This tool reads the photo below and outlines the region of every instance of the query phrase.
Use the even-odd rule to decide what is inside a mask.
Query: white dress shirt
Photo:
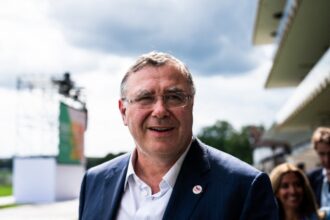
[[[322,171],[324,178],[323,177],[323,182],[321,192],[321,210],[323,210],[327,212],[328,213],[330,213],[330,195],[329,182],[327,178],[326,171],[324,168]]]
[[[137,176],[135,172],[133,167],[134,161],[136,157],[136,150],[131,155],[130,160],[127,172],[123,195],[118,212],[117,220],[158,220],[162,219],[178,175],[185,157],[190,147],[191,142],[185,151],[170,169],[163,177],[159,185],[160,191],[154,194],[152,194],[151,188]]]

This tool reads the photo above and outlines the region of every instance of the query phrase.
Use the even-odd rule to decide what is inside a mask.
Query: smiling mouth
[[[292,196],[288,198],[288,201],[292,202],[296,202],[295,203],[300,201],[300,197],[298,196]]]
[[[153,131],[160,132],[165,132],[173,130],[175,128],[169,127],[164,128],[166,127],[151,127],[148,129]]]

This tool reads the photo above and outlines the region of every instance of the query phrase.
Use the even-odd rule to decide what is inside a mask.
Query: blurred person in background
[[[124,155],[88,170],[81,186],[79,220],[120,219],[118,220],[137,219],[159,220],[164,219],[206,219],[229,220],[277,220],[277,207],[268,176],[249,165],[230,155],[205,145],[192,134],[195,87],[191,74],[186,66],[180,61],[169,54],[158,52],[152,52],[141,56],[125,75],[121,84],[121,97],[118,103],[123,122],[128,128],[135,142],[135,148],[133,152]]]
[[[311,186],[315,194],[317,202],[322,209],[327,211],[328,215],[330,215],[330,128],[326,127],[318,127],[315,131],[312,137],[312,145],[318,156],[320,160],[321,167],[311,171],[308,175],[309,181],[310,179]]]
[[[271,182],[274,194],[278,202],[280,220],[325,220],[326,216],[325,212],[319,211],[315,199],[314,195],[309,183],[308,179],[302,170],[292,164],[288,163],[284,163],[275,167],[270,174]]]

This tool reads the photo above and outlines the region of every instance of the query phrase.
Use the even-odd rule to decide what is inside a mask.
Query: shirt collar
[[[192,140],[184,152],[170,169],[163,177],[162,179],[165,181],[173,188],[175,184],[177,177],[181,168],[183,162],[186,156],[186,155],[190,148],[191,144]]]
[[[323,182],[329,182],[327,176],[327,171],[324,167],[322,170],[323,180]]]
[[[162,179],[167,183],[173,188],[175,184],[177,177],[181,168],[183,162],[191,146],[191,144],[194,139],[193,137],[186,149],[175,163],[170,169],[163,177]],[[137,176],[134,170],[134,166],[133,165],[136,159],[136,148],[131,154],[127,171],[126,176],[124,187],[126,189],[128,182],[128,180],[134,176]]]
[[[136,156],[136,148],[131,154],[128,167],[127,171],[126,176],[124,187],[125,189],[127,186],[127,185],[129,178],[132,178],[134,174],[135,175],[136,175],[133,167],[133,164],[135,160]]]

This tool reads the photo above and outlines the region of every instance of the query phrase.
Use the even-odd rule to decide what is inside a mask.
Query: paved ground
[[[70,201],[60,202],[44,204],[36,204],[22,205],[14,207],[4,208],[0,209],[0,219],[3,220],[78,220],[78,200],[72,200]],[[14,201],[12,197],[6,197],[0,199],[0,207],[9,204],[13,204]]]

